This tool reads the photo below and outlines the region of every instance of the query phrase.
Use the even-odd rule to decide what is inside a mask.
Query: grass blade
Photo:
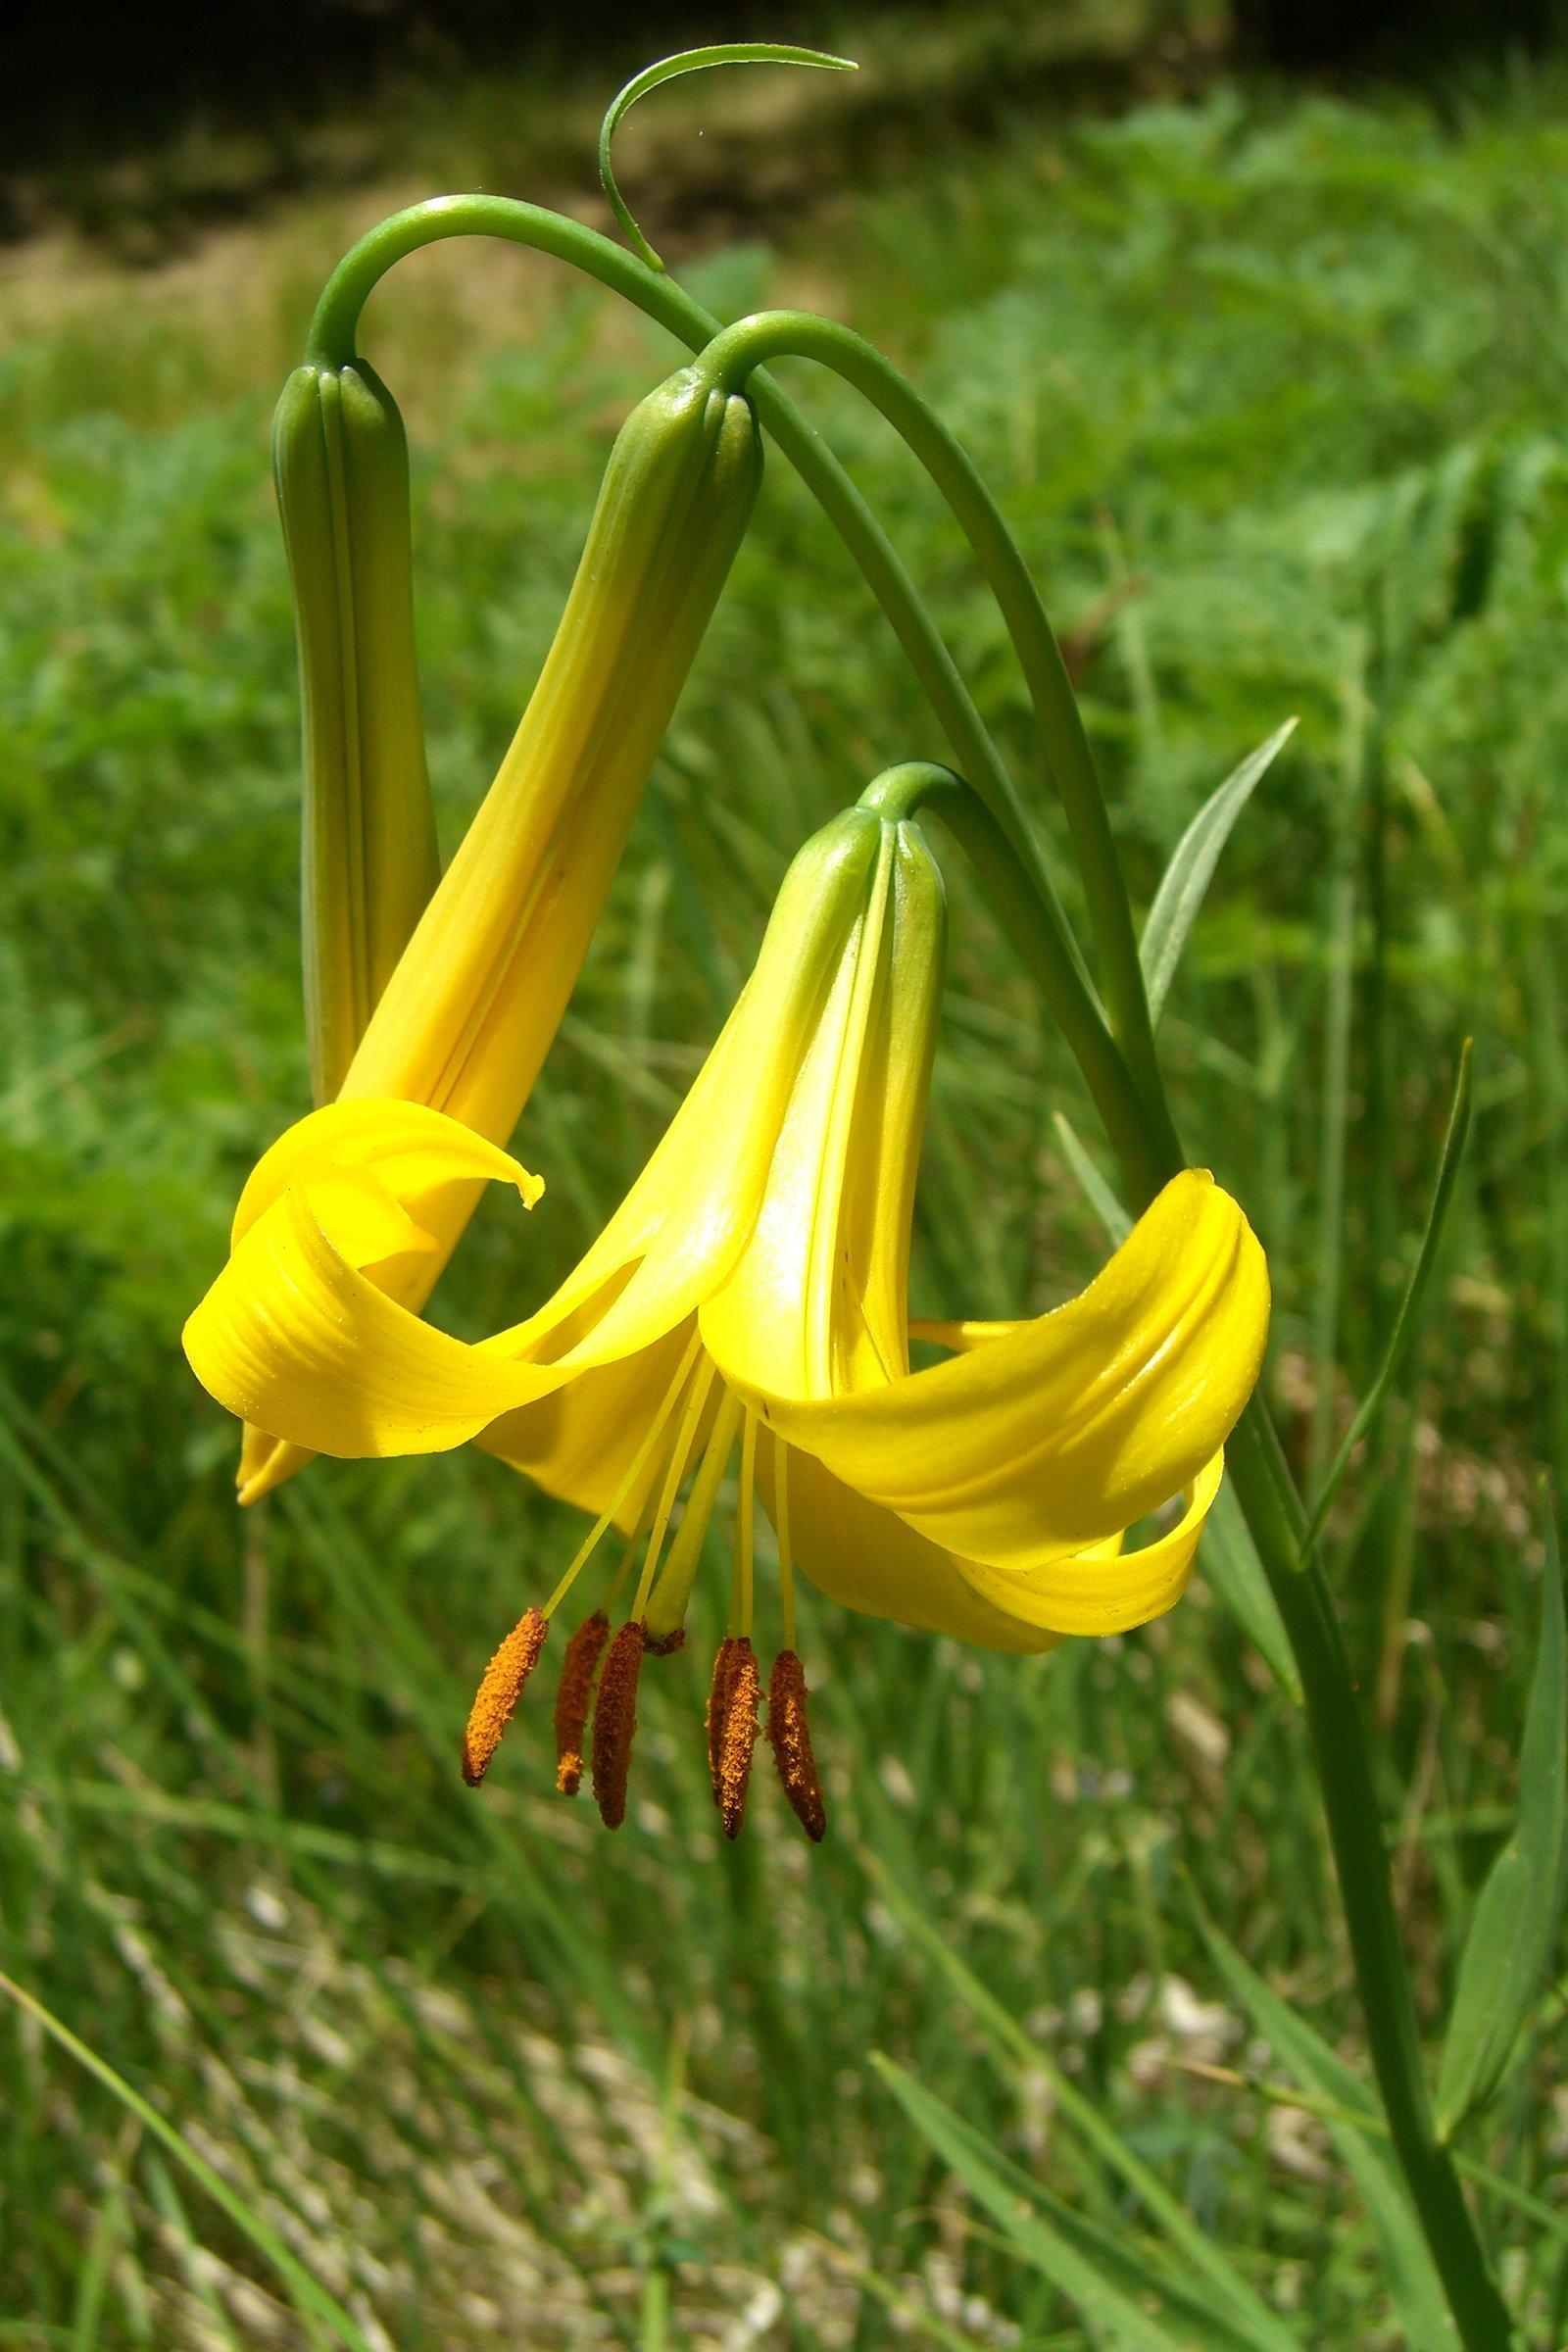
[[[1017,2253],[1050,2279],[1090,2321],[1107,2329],[1115,2343],[1136,2352],[1245,2352],[1255,2340],[1187,2293],[1142,2257],[1131,2234],[1116,2236],[1075,2213],[1027,2177],[894,2061],[876,2052],[871,2062],[917,2130],[997,2224]]]
[[[1448,1125],[1425,1231],[1379,1370],[1329,1468],[1315,1503],[1302,1550],[1303,1558],[1312,1550],[1355,1449],[1378,1421],[1417,1335],[1469,1130],[1472,1102],[1472,1041],[1467,1039],[1462,1047]]]
[[[1098,1167],[1065,1115],[1058,1111],[1054,1114],[1054,1123],[1061,1151],[1076,1180],[1102,1223],[1111,1244],[1118,1248],[1131,1231],[1133,1220]]]
[[[204,2190],[286,2283],[301,2317],[319,2322],[345,2352],[373,2352],[373,2347],[346,2311],[304,2268],[270,2225],[245,2202],[222,2178],[147,2100],[27,1990],[0,1971],[0,1990],[27,2014],[56,2043],[112,2092]]]
[[[1228,2318],[1245,2342],[1262,2352],[1291,2352],[1294,2340],[1207,2232],[1038,2039],[1027,2034],[1002,2002],[980,1982],[882,1861],[867,1848],[862,1857],[868,1874],[903,1926],[937,1964],[950,1985],[1008,2066],[1045,2077],[1058,2111],[1139,2202],[1194,2277],[1204,2278],[1213,2292],[1207,2308]]]
[[[134,2119],[128,2119],[108,2188],[91,2230],[76,2288],[68,2352],[94,2352],[100,2341],[111,2266],[122,2241],[130,2234],[126,2176],[139,2134]]]
[[[1349,1119],[1349,1072],[1354,991],[1357,915],[1355,879],[1343,848],[1341,868],[1332,877],[1325,911],[1323,947],[1325,974],[1316,1205],[1309,1346],[1313,1395],[1308,1454],[1308,1485],[1316,1483],[1329,1452],[1335,1414],[1335,1368],[1339,1358],[1346,1222],[1346,1168]]]
[[[1199,1925],[1212,1957],[1233,1997],[1247,2008],[1257,2030],[1303,2088],[1328,2102],[1337,2115],[1327,2126],[1368,2211],[1380,2242],[1390,2296],[1412,2352],[1456,2352],[1458,2339],[1451,2314],[1389,2145],[1377,2134],[1377,2120],[1360,2082],[1316,2032],[1268,1986],[1222,1933],[1200,1915]]]
[[[150,2153],[146,2165],[149,2190],[154,2203],[177,2250],[189,2293],[201,2307],[206,2323],[224,2352],[243,2352],[202,2258],[202,2249],[167,2168]]]
[[[1298,1707],[1302,1701],[1300,1680],[1284,1624],[1239,1504],[1228,1482],[1217,1494],[1200,1539],[1200,1564],[1213,1591],[1259,1652],[1285,1692]]]
[[[1224,845],[1255,787],[1298,725],[1293,716],[1256,748],[1210,796],[1178,842],[1147,918],[1140,951],[1152,1018],[1157,1024],[1188,937],[1200,908]]]
[[[1517,1821],[1479,1895],[1461,1958],[1436,2100],[1438,2130],[1446,2139],[1502,2082],[1549,1967],[1561,1912],[1568,1852],[1568,1663],[1561,1568],[1554,1517],[1548,1500],[1545,1507],[1546,1551],[1537,1663],[1521,1742]]]

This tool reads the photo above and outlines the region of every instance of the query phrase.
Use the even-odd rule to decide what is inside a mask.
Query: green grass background
[[[1214,1973],[1194,1900],[1356,2066],[1358,2026],[1298,1718],[1205,1586],[1147,1632],[1020,1666],[802,1605],[833,1831],[812,1856],[760,1769],[745,1839],[724,1848],[705,1784],[706,1640],[650,1672],[628,1826],[615,1839],[552,1794],[545,1701],[529,1697],[482,1799],[458,1785],[456,1740],[479,1666],[578,1532],[485,1457],[315,1469],[243,1523],[230,1505],[233,1433],[186,1373],[177,1327],[221,1257],[231,1200],[256,1152],[307,1103],[296,965],[297,717],[289,603],[266,463],[270,406],[336,252],[393,202],[494,173],[536,195],[590,116],[482,84],[386,139],[383,176],[181,236],[146,269],[57,226],[0,266],[0,1961],[172,2122],[380,2347],[1113,2345],[1140,2339],[1069,2300],[956,2181],[869,2064],[888,2052],[1061,2200],[1136,2250],[1149,2218],[1060,2105],[1064,2075],[1226,2248],[1302,2346],[1396,2343],[1377,2239],[1321,2121],[1269,2095],[1284,2072]],[[929,113],[943,62],[911,42],[902,83],[886,50],[864,123],[904,112],[905,133],[830,173],[811,161],[820,95],[671,97],[645,161],[683,278],[721,313],[802,299],[882,338],[973,449],[1025,546],[1067,644],[1141,904],[1204,794],[1287,714],[1302,722],[1233,839],[1175,989],[1164,1036],[1189,1147],[1241,1196],[1270,1250],[1278,1296],[1270,1389],[1303,1474],[1325,1460],[1369,1372],[1423,1217],[1461,1038],[1476,1036],[1479,1116],[1419,1359],[1334,1520],[1334,1570],[1386,1765],[1383,1794],[1424,2015],[1439,2019],[1475,1888],[1506,1825],[1541,1577],[1534,1478],[1568,1459],[1568,1048],[1561,1013],[1568,852],[1568,78],[1545,67],[1416,95],[1292,92],[1213,76],[1099,105],[992,101],[981,137]],[[888,760],[944,749],[858,575],[780,461],[656,772],[605,923],[517,1145],[551,1189],[531,1221],[486,1211],[445,1294],[464,1329],[515,1315],[577,1255],[658,1135],[744,974],[792,847]],[[404,405],[415,449],[419,627],[433,769],[450,848],[503,749],[553,625],[615,425],[676,356],[654,331],[532,258],[476,247],[407,264],[371,306],[365,343]],[[118,2098],[15,2012],[0,2021],[0,2346],[318,2346],[334,2338]],[[1066,1297],[1103,1250],[1055,1120],[1100,1146],[1063,1054],[958,871],[953,974],[922,1191],[914,1291],[927,1312],[1019,1314]],[[790,376],[908,558],[1058,851],[1008,650],[952,527],[875,420],[799,366]],[[1467,2145],[1549,2209],[1481,2203],[1530,2343],[1558,2347],[1568,2325],[1562,2002],[1546,1998],[1514,2077]],[[734,116],[751,132],[686,205],[674,148]],[[933,1932],[1017,2023],[1033,2058],[956,1989]]]

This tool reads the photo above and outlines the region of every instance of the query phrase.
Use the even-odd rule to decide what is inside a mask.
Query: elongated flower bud
[[[494,783],[384,995],[345,1084],[345,1093],[404,1097],[440,1108],[497,1142],[510,1135],[557,1029],[609,889],[653,761],[752,511],[762,466],[760,432],[748,401],[712,389],[697,368],[684,368],[648,396],[629,416],[614,445],[569,599],[520,725]]]
[[[407,447],[401,418],[392,398],[365,362],[338,368],[307,364],[291,374],[279,401],[273,426],[273,466],[296,612],[303,707],[304,765],[302,898],[305,997],[313,1092],[318,1104],[336,1095],[380,995],[438,879],[437,846],[425,760],[415,648]]]

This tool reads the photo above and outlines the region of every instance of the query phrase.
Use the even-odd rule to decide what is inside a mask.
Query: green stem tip
[[[674,54],[644,69],[619,91],[604,118],[599,138],[599,170],[602,183],[615,220],[640,259],[652,270],[662,271],[665,266],[637,223],[619,190],[612,164],[612,142],[621,121],[639,99],[661,84],[690,74],[727,65],[793,65],[839,72],[858,71],[857,61],[800,46],[760,42],[711,44]]]

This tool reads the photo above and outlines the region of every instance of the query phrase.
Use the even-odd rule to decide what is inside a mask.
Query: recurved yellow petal
[[[1115,1535],[1192,1485],[1227,1437],[1255,1382],[1266,1335],[1270,1292],[1263,1255],[1239,1206],[1202,1171],[1185,1171],[1166,1187],[1097,1279],[1071,1302],[925,1371],[836,1397],[788,1396],[758,1383],[756,1347],[744,1323],[704,1315],[704,1335],[722,1370],[775,1432],[956,1556],[1010,1570],[1040,1565]]]
[[[517,1386],[519,1375],[419,1322],[386,1294],[401,1261],[426,1256],[434,1245],[417,1219],[450,1189],[492,1177],[511,1182],[530,1206],[543,1189],[515,1160],[458,1123],[419,1104],[363,1100],[326,1105],[296,1124],[264,1155],[240,1199],[230,1260],[185,1327],[186,1353],[209,1391],[258,1430],[241,1470],[248,1500],[274,1485],[279,1444],[348,1454],[425,1450],[456,1444],[539,1388]]]
[[[1164,1613],[1179,1599],[1189,1582],[1201,1530],[1223,1477],[1223,1454],[1216,1453],[1191,1485],[1182,1516],[1171,1529],[1147,1544],[1128,1549],[1106,1544],[1031,1567],[1006,1568],[961,1559],[956,1566],[974,1593],[1013,1620],[1068,1636],[1101,1636],[1127,1631]]]
[[[371,1178],[415,1216],[443,1186],[467,1181],[497,1180],[513,1184],[530,1208],[542,1195],[544,1185],[507,1152],[449,1116],[411,1101],[368,1097],[331,1102],[296,1122],[263,1154],[243,1189],[236,1208],[231,1237],[236,1244],[290,1185],[306,1180],[320,1185],[324,1169],[348,1169]]]
[[[791,1452],[788,1469],[788,1505],[791,1547],[797,1569],[825,1596],[842,1606],[917,1630],[947,1635],[971,1644],[1015,1654],[1053,1649],[1061,1637],[1025,1616],[1004,1611],[969,1584],[954,1557],[889,1511],[844,1484],[811,1457]],[[764,1442],[759,1448],[758,1491],[765,1509],[777,1524],[773,1449]]]
[[[485,1180],[508,1181],[530,1208],[542,1195],[543,1184],[507,1153],[459,1122],[416,1102],[367,1097],[328,1103],[292,1126],[262,1156],[241,1194],[231,1232],[236,1246],[292,1184],[308,1184],[317,1215],[341,1254],[360,1269],[377,1268],[378,1285],[409,1307],[421,1305],[439,1273],[447,1242],[469,1213],[472,1195]],[[287,1444],[273,1434],[246,1424],[237,1483],[240,1503],[253,1504],[304,1466],[315,1447]]]
[[[245,1508],[260,1501],[315,1457],[312,1449],[288,1444],[247,1422],[243,1429],[240,1458],[236,1476],[236,1500]]]
[[[495,1418],[548,1392],[563,1376],[552,1368],[519,1364],[486,1346],[470,1347],[420,1320],[390,1298],[333,1244],[315,1211],[309,1187],[293,1185],[253,1224],[184,1329],[187,1358],[211,1395],[246,1421],[291,1444],[341,1456],[374,1456],[442,1450],[470,1439]]]

